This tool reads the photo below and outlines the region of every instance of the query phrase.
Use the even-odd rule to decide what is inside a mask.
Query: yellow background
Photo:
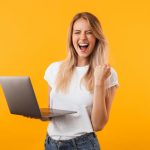
[[[0,75],[30,75],[38,100],[39,105],[42,107],[47,107],[47,84],[43,78],[45,70],[51,62],[61,60],[65,58],[66,54],[67,29],[72,18],[77,12],[88,11],[96,15],[100,20],[105,34],[109,42],[110,52],[110,63],[116,70],[118,74],[120,86],[115,97],[112,107],[109,121],[104,130],[97,133],[102,150],[150,150],[150,94],[149,96],[150,72],[149,68],[150,64],[150,18],[150,2],[147,0],[137,1],[139,0],[128,0],[124,1],[116,0],[111,1],[107,0],[99,1],[101,0],[54,0],[56,1],[48,0],[0,0]],[[48,122],[26,118],[21,116],[10,115],[3,93],[0,87],[0,150],[20,150],[18,149],[27,150],[43,150],[45,135]]]

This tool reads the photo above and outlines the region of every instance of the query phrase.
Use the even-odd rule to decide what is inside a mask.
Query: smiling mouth
[[[80,49],[80,50],[85,52],[87,49],[89,45],[88,43],[81,43],[83,44],[78,44],[78,45]]]

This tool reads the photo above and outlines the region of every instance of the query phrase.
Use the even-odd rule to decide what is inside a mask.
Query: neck
[[[78,58],[77,66],[80,66],[78,67],[83,66],[84,66],[88,65],[88,61],[85,57],[84,59],[82,58]]]

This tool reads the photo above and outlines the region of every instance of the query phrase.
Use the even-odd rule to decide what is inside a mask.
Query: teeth
[[[88,46],[88,44],[86,43],[83,43],[79,44],[79,46]]]

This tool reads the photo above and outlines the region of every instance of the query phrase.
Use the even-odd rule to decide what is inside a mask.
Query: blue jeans
[[[87,133],[78,137],[72,139],[66,140],[56,140],[52,139],[49,135],[46,136],[45,143],[45,150],[100,150],[100,146],[97,139],[96,135],[93,131],[92,133]]]

